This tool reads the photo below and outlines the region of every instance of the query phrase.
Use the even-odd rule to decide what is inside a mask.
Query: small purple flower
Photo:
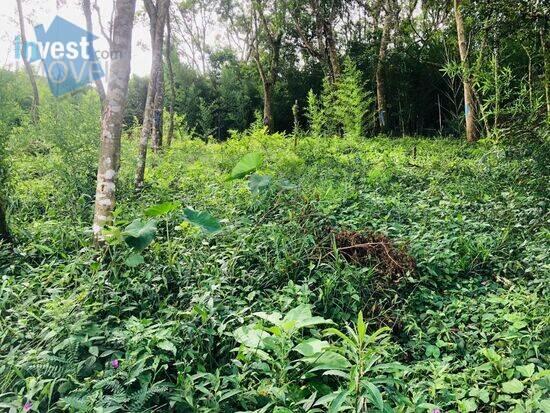
[[[119,360],[117,359],[113,359],[111,362],[111,364],[114,369],[118,369],[119,367]]]
[[[441,413],[441,410],[438,408],[436,408],[432,410],[431,413]]]
[[[28,401],[24,404],[23,409],[23,410],[25,413],[30,411],[32,407],[32,403],[31,401]]]

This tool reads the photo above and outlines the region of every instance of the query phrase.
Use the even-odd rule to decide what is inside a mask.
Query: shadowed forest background
[[[239,412],[243,413],[392,412],[550,412],[549,329],[549,188],[550,64],[549,5],[540,0],[271,0],[78,0],[72,4],[59,0],[57,10],[76,5],[85,17],[87,31],[101,35],[118,57],[104,63],[107,75],[93,84],[60,97],[53,96],[40,69],[23,58],[17,68],[0,68],[0,412]],[[150,34],[151,67],[149,77],[132,76],[133,33],[143,23]],[[22,44],[33,27],[34,0],[14,1]]]

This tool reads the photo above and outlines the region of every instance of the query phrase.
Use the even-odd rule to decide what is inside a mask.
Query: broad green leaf
[[[292,411],[287,408],[278,406],[276,406],[273,411],[273,413],[293,413]]]
[[[529,363],[531,364],[521,366],[517,366],[516,369],[522,376],[527,378],[531,377],[534,373],[535,369],[535,365],[533,363]]]
[[[545,413],[550,413],[550,399],[545,399],[539,402],[539,408]]]
[[[220,222],[207,212],[199,212],[194,210],[190,208],[185,208],[184,213],[185,219],[191,223],[196,225],[200,227],[204,231],[209,233],[213,233],[217,232],[221,230],[221,226]]]
[[[487,404],[490,400],[490,395],[488,391],[484,389],[474,388],[470,390],[469,394],[471,397],[475,397]]]
[[[301,358],[301,360],[309,364],[313,365],[313,368],[309,371],[326,370],[343,370],[348,369],[351,365],[349,361],[345,357],[338,353],[331,351],[327,351],[320,354],[308,357]]]
[[[302,304],[288,311],[283,320],[284,322],[289,321],[294,321],[298,322],[298,321],[307,319],[312,317],[311,306],[304,304]]]
[[[99,350],[97,346],[93,346],[89,348],[89,353],[96,357],[98,357],[99,354]]]
[[[263,340],[268,337],[270,337],[269,333],[262,330],[256,329],[251,326],[245,326],[237,328],[233,334],[236,341],[248,347],[253,348],[264,348]]]
[[[342,410],[342,408],[344,404],[349,393],[349,391],[347,390],[342,390],[334,399],[331,403],[328,410],[328,413],[336,413]]]
[[[156,220],[149,220],[144,222],[140,219],[136,219],[129,225],[125,229],[123,233],[124,239],[127,244],[131,247],[138,251],[144,250],[153,240],[155,236],[156,232]]]
[[[330,346],[328,342],[319,340],[315,338],[311,338],[304,341],[294,347],[294,350],[307,357],[310,357],[321,352],[326,348]]]
[[[438,358],[440,357],[440,351],[438,347],[433,345],[427,345],[426,348],[425,353],[427,357],[431,357]]]
[[[262,312],[259,312],[252,314],[271,323],[277,326],[280,325],[281,319],[281,314],[277,312],[269,313]]]
[[[364,381],[365,388],[367,395],[368,400],[372,402],[375,406],[375,407],[381,411],[385,410],[384,409],[384,404],[381,393],[380,392],[376,386],[372,383],[368,381]]]
[[[271,182],[272,178],[269,176],[265,176],[254,174],[252,174],[249,179],[249,187],[251,192],[255,194],[258,194],[266,190],[269,186]]]
[[[167,340],[164,340],[157,343],[157,347],[158,347],[161,349],[172,352],[175,355],[177,351],[177,350],[174,344],[171,342]]]
[[[465,413],[474,412],[477,410],[478,406],[474,399],[470,398],[469,399],[459,400],[458,403],[459,411]]]
[[[144,263],[144,258],[141,254],[137,253],[133,253],[129,255],[125,261],[125,264],[129,267],[136,267],[143,263]]]
[[[333,324],[332,320],[327,320],[321,317],[313,317],[311,313],[311,306],[303,304],[288,311],[279,325],[285,331],[290,332],[294,330],[298,330],[305,327],[310,327],[321,324]]]
[[[263,157],[260,153],[254,152],[256,153],[249,153],[243,156],[239,162],[235,166],[231,172],[230,179],[238,179],[242,178],[258,169],[261,165],[263,161]]]
[[[150,217],[157,217],[168,214],[178,208],[180,204],[176,202],[166,202],[164,203],[155,205],[148,208],[144,211],[145,216]]]
[[[524,386],[522,382],[515,378],[507,382],[503,383],[502,388],[503,392],[507,393],[508,394],[515,394],[520,393],[524,390]]]

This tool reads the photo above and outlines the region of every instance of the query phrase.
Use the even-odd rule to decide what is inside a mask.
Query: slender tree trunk
[[[33,101],[31,113],[32,118],[34,122],[37,122],[39,118],[39,114],[38,110],[39,106],[39,94],[34,73],[29,61],[27,54],[27,40],[26,36],[23,12],[22,4],[22,0],[17,0],[17,3],[21,36],[21,55],[23,59],[25,68],[30,81],[33,93]]]
[[[152,149],[155,153],[162,147],[163,133],[163,119],[164,85],[164,78],[163,63],[161,59],[160,67],[156,84],[156,88],[154,100],[154,116],[153,120],[152,141]],[[162,44],[161,49],[162,51]]]
[[[468,51],[464,29],[464,24],[462,14],[460,8],[462,0],[454,0],[454,7],[458,41],[460,55],[463,71],[464,106],[466,125],[466,137],[469,142],[474,142],[477,140],[477,136],[475,126],[475,110],[474,97],[471,80],[471,75],[469,72],[468,55]]]
[[[495,103],[493,125],[494,133],[496,133],[498,126],[499,121],[500,101],[500,96],[499,73],[498,50],[498,44],[494,54],[493,71],[495,87]]]
[[[176,92],[175,87],[174,76],[171,58],[171,32],[170,17],[168,14],[166,23],[167,27],[167,34],[166,55],[166,59],[167,63],[170,86],[170,92],[169,115],[169,128],[166,143],[169,148],[173,139],[174,129],[174,108]]]
[[[441,107],[440,96],[438,93],[438,110],[439,126],[439,130],[440,136],[442,133],[442,118]]]
[[[387,108],[385,90],[385,77],[384,72],[387,50],[390,39],[391,26],[392,22],[392,17],[388,10],[386,14],[380,43],[379,53],[376,70],[376,82],[377,104],[379,125],[381,132],[387,129]]]
[[[529,97],[530,107],[532,110],[533,104],[532,81],[532,59],[531,54],[526,46],[523,46],[524,49],[528,58],[528,87]]]
[[[7,223],[6,214],[5,208],[3,203],[0,199],[0,241],[4,241],[8,242],[11,241],[11,237],[9,231]]]
[[[544,64],[544,75],[545,93],[547,113],[547,118],[550,119],[550,69],[549,45],[548,43],[550,42],[545,34],[545,30],[541,27],[540,32],[541,46]]]
[[[298,141],[298,136],[300,132],[299,111],[298,101],[296,98],[294,105],[292,106],[292,110],[294,122],[293,132],[294,138],[294,149],[296,149]]]
[[[332,76],[334,81],[335,81],[340,77],[341,73],[341,68],[337,49],[332,26],[331,22],[325,22],[325,35],[329,58],[329,63],[331,67]]]
[[[86,29],[88,33],[88,40],[91,44],[92,40],[93,27],[92,18],[92,14],[91,9],[90,0],[83,0],[82,2],[83,12],[85,16],[86,22]],[[102,79],[95,79],[96,89],[99,95],[102,106],[102,108],[105,104],[106,99],[106,95]]]
[[[124,111],[127,101],[128,86],[130,71],[132,32],[135,12],[136,0],[116,0],[115,9],[113,42],[110,47],[111,52],[115,52],[120,56],[112,61],[104,110],[102,118],[102,127],[99,158],[93,227],[93,234],[96,245],[103,244],[104,238],[101,232],[104,227],[111,224],[116,199],[115,195],[116,183],[120,160],[120,144]]]
[[[263,81],[263,92],[264,98],[263,115],[263,119],[264,125],[268,127],[269,132],[273,132],[274,128],[274,123],[272,111],[272,98],[273,85],[268,81]]]
[[[153,128],[154,116],[154,101],[159,71],[161,71],[162,57],[162,41],[165,21],[169,8],[169,0],[158,0],[157,5],[157,11],[152,49],[152,63],[150,73],[143,123],[141,133],[137,166],[135,178],[135,189],[139,190],[143,187],[147,150],[149,138]]]

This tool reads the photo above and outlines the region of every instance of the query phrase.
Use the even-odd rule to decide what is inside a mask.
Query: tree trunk
[[[161,59],[160,68],[157,77],[156,87],[154,101],[154,113],[152,135],[152,149],[155,153],[162,147],[163,133],[163,119],[164,85],[164,73],[163,69],[162,54]],[[162,51],[163,44],[161,44],[160,46]]]
[[[157,81],[161,70],[162,58],[162,41],[164,29],[164,25],[169,7],[169,0],[158,0],[157,5],[157,12],[154,30],[154,34],[152,37],[152,63],[151,67],[142,127],[140,140],[137,166],[135,178],[135,189],[140,190],[143,186],[147,151],[149,136],[152,132],[154,119],[154,104]]]
[[[0,241],[4,241],[9,242],[11,241],[11,237],[9,231],[7,223],[5,208],[3,203],[0,199]]]
[[[272,112],[272,97],[273,85],[268,81],[263,81],[264,106],[263,107],[263,121],[264,125],[268,127],[268,132],[273,132],[274,128],[274,122]]]
[[[163,135],[163,118],[164,96],[164,80],[163,59],[163,55],[162,51],[164,46],[164,30],[168,16],[168,13],[162,27],[162,32],[159,45],[161,52],[161,58],[160,67],[156,84],[154,103],[154,111],[152,135],[152,149],[155,153],[162,147]]]
[[[332,77],[333,75],[333,81],[335,81],[340,77],[341,73],[341,68],[335,40],[332,26],[332,22],[325,22],[325,33],[326,43],[328,51],[329,63],[331,67]]]
[[[128,84],[130,72],[132,33],[135,12],[136,0],[116,0],[115,6],[114,31],[113,41],[110,47],[112,52],[116,52],[120,57],[112,61],[105,104],[102,119],[102,127],[98,168],[93,227],[93,234],[96,245],[104,244],[104,238],[101,230],[112,223],[112,215],[115,205],[115,197],[116,181],[120,160],[120,143],[124,110],[127,102]]]
[[[82,5],[86,21],[86,29],[88,33],[88,40],[90,44],[92,41],[93,26],[92,21],[92,14],[91,9],[90,0],[83,0]],[[99,95],[102,107],[104,107],[106,99],[106,95],[102,79],[95,79],[96,89]]]
[[[549,42],[548,38],[545,35],[545,31],[542,27],[540,30],[541,45],[544,65],[544,75],[545,93],[547,113],[547,118],[550,118],[550,68],[548,44]]]
[[[493,125],[493,133],[497,133],[497,130],[499,122],[500,100],[500,96],[499,73],[499,68],[498,43],[497,45],[494,54],[493,71],[495,87],[495,103]]]
[[[380,43],[379,53],[376,70],[376,82],[377,104],[379,124],[380,130],[382,131],[386,130],[387,124],[387,108],[385,92],[385,82],[384,69],[387,50],[390,39],[392,16],[388,10],[386,14],[382,33]]]
[[[169,115],[169,128],[166,144],[169,148],[173,139],[174,129],[174,108],[176,92],[175,88],[174,77],[171,58],[171,32],[170,17],[168,14],[166,23],[167,27],[167,34],[166,55],[166,59],[167,63],[170,86],[170,92]]]
[[[21,55],[23,59],[25,68],[30,81],[33,93],[33,101],[31,113],[32,118],[34,122],[37,122],[39,118],[39,114],[38,110],[39,104],[39,94],[34,73],[29,61],[27,54],[27,41],[23,13],[22,4],[22,0],[17,0],[17,4],[18,10],[19,20],[21,35]]]
[[[454,7],[458,42],[460,55],[463,71],[464,106],[466,125],[466,137],[469,142],[475,142],[477,138],[475,126],[475,109],[471,79],[471,75],[469,72],[468,55],[468,51],[464,29],[464,25],[460,7],[462,0],[454,0]]]

